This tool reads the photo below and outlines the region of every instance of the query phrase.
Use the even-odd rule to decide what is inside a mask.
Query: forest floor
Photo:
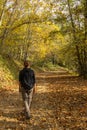
[[[75,76],[71,76],[68,72],[61,70],[62,71],[54,72],[45,72],[36,74],[37,84],[37,91],[33,96],[33,100],[32,104],[31,109],[32,118],[30,120],[26,120],[24,116],[21,113],[23,108],[22,107],[22,102],[21,95],[18,91],[18,86],[17,82],[13,82],[13,86],[7,86],[7,87],[0,90],[0,130],[87,130],[87,81]]]

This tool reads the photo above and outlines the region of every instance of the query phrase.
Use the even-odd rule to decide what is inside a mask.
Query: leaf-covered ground
[[[34,93],[31,109],[32,118],[30,120],[26,120],[23,114],[22,113],[22,105],[21,94],[19,94],[18,89],[18,84],[14,81],[12,86],[7,86],[7,88],[3,89],[0,90],[0,130],[87,130],[87,81],[82,79],[78,77],[72,76],[66,72],[62,71],[58,72],[49,72],[41,73],[37,74],[37,91],[35,95]]]

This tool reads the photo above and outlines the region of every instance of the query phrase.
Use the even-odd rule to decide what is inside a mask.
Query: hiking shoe
[[[27,120],[31,118],[31,116],[26,116],[26,118]]]

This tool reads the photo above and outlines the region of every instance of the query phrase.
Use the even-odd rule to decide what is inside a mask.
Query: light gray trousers
[[[23,87],[21,93],[22,91],[22,98],[24,103],[25,111],[27,115],[25,116],[30,116],[30,108],[32,100],[33,93],[33,89],[26,91]]]

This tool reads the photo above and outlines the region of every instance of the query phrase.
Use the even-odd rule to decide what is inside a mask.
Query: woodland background
[[[51,68],[53,67],[53,69],[57,66],[59,65],[67,68],[85,77],[87,76],[87,7],[87,1],[85,0],[48,0],[50,1],[44,0],[25,0],[19,0],[0,0],[0,55],[4,57],[9,59],[18,61],[20,62],[26,59],[30,60],[33,64],[35,66]]]
[[[83,80],[87,78],[87,0],[0,0],[0,126],[1,130],[87,130],[87,80]],[[21,94],[19,93],[18,78],[19,70],[23,68],[23,61],[28,59],[31,63],[36,75],[37,90],[34,96],[31,108],[32,117],[28,122],[23,114],[23,104],[21,98]]]

